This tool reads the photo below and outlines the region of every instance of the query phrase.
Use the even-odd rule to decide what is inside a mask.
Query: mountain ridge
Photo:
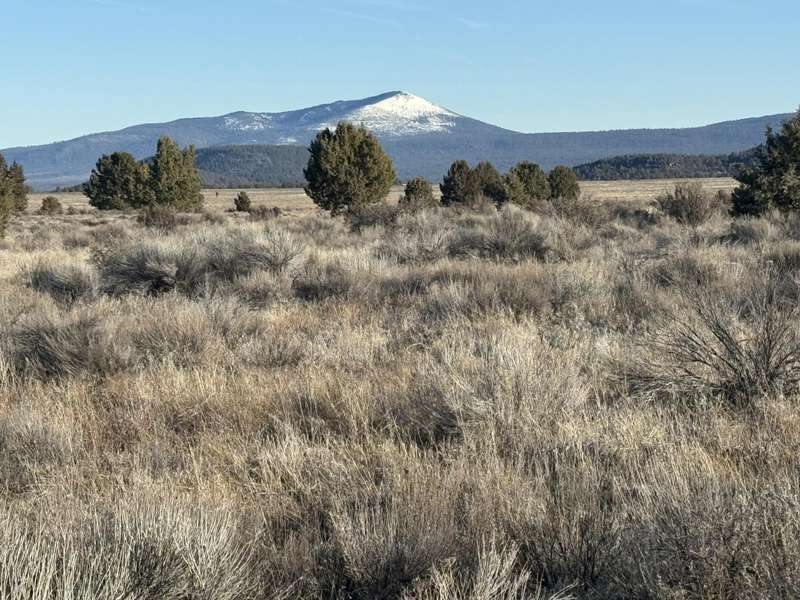
[[[30,184],[38,190],[71,185],[85,180],[100,155],[116,151],[128,151],[139,160],[151,155],[159,136],[168,135],[182,145],[192,144],[199,148],[239,145],[307,145],[318,131],[344,120],[364,125],[376,134],[393,160],[399,177],[403,179],[418,175],[438,180],[453,160],[462,158],[471,162],[489,160],[504,170],[520,160],[531,160],[549,168],[558,164],[576,165],[614,156],[633,154],[725,154],[751,148],[762,141],[766,125],[777,126],[792,114],[767,115],[686,128],[600,130],[581,132],[520,133],[471,118],[407,92],[394,91],[356,100],[344,100],[283,112],[259,112],[237,111],[214,117],[187,117],[167,122],[132,125],[122,129],[95,133],[49,144],[16,147],[0,150],[10,162],[15,160],[24,166]]]

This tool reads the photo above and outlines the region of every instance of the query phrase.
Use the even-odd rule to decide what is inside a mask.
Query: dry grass
[[[178,215],[173,228],[147,228],[126,213],[26,215],[15,220],[0,253],[0,599],[423,599],[427,600],[791,598],[800,594],[800,490],[796,304],[800,294],[796,223],[773,215],[736,224],[720,213],[691,228],[659,213],[649,196],[622,202],[579,203],[551,214],[433,210],[354,230],[349,224],[303,208],[259,221],[213,208],[216,216]]]

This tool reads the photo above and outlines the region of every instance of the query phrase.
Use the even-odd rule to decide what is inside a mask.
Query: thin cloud
[[[389,26],[398,29],[402,29],[402,24],[397,20],[361,13],[338,9],[324,9],[327,13],[349,18],[356,19],[364,21]]]
[[[474,20],[464,17],[458,17],[457,21],[463,25],[471,29],[476,30],[484,29],[488,27],[488,23]]]
[[[409,12],[428,12],[432,9],[428,6],[404,2],[397,0],[357,0],[358,3],[364,5],[392,9]]]

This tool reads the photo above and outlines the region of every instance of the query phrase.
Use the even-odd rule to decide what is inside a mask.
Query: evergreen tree
[[[531,197],[516,172],[513,169],[503,176],[507,200],[509,202],[522,207],[530,209],[534,207]]]
[[[417,209],[420,208],[433,207],[439,204],[434,195],[432,185],[426,178],[418,177],[410,180],[406,183],[404,194],[399,201],[401,205]]]
[[[235,210],[239,212],[249,212],[252,206],[250,196],[244,191],[240,191],[237,195],[234,201]]]
[[[149,170],[147,166],[136,161],[130,153],[119,152],[102,156],[97,162],[84,189],[85,195],[89,197],[91,205],[101,210],[135,208],[148,205],[152,200],[153,195],[149,187]]]
[[[549,174],[548,179],[550,190],[550,197],[555,200],[561,199],[574,200],[580,196],[580,188],[576,174],[572,169],[566,166],[556,166]]]
[[[467,162],[463,160],[457,160],[452,164],[440,185],[441,197],[442,205],[449,206],[456,204],[466,204],[471,203],[476,200],[479,195],[479,190],[476,185],[476,180],[472,175],[472,171]]]
[[[7,169],[7,177],[9,181],[10,191],[13,211],[19,213],[24,212],[28,205],[27,194],[28,190],[25,181],[24,172],[22,166],[15,162]]]
[[[156,154],[150,168],[150,185],[155,203],[161,205],[168,206],[181,211],[191,211],[200,209],[203,203],[202,188],[202,182],[195,166],[195,151],[193,145],[183,150],[172,140],[165,136],[159,139]]]
[[[522,161],[512,168],[509,174],[514,176],[520,183],[522,190],[522,194],[512,194],[510,201],[528,208],[532,208],[543,201],[549,200],[551,193],[547,174],[538,164],[526,161]]]
[[[4,157],[0,153],[0,240],[4,237],[13,210],[14,204],[11,189],[11,182],[8,175],[8,171]]]
[[[784,211],[800,209],[800,109],[797,114],[783,125],[779,133],[775,133],[771,128],[767,130],[765,143],[760,149],[755,167],[741,168],[736,177],[740,185],[733,193],[733,214],[737,216],[742,215],[758,215],[774,207]]]
[[[509,199],[509,195],[503,177],[493,165],[487,161],[482,161],[471,171],[470,178],[473,180],[472,187],[478,190],[478,195],[488,199],[498,205],[506,203]]]
[[[305,191],[319,207],[334,214],[380,202],[385,199],[396,179],[395,172],[390,159],[383,150],[377,139],[363,127],[358,127],[342,121],[333,132],[328,128],[318,134],[309,147],[310,157],[304,172],[307,182]]]

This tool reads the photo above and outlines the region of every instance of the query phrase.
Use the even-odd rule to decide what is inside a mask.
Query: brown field
[[[698,204],[696,223],[682,224],[652,204],[669,182],[586,183],[587,199],[529,212],[517,208],[441,209],[403,215],[385,211],[355,232],[344,219],[328,217],[295,190],[250,190],[256,205],[284,208],[282,216],[260,220],[228,212],[234,191],[207,192],[209,213],[182,216],[167,228],[146,228],[131,214],[86,210],[50,217],[35,214],[41,194],[0,243],[0,599],[21,599],[348,599],[449,600],[797,598],[800,594],[800,416],[797,403],[800,375],[800,221],[778,215],[733,221],[720,201]],[[86,209],[84,198],[61,194],[65,205]],[[706,189],[729,188],[728,180],[713,180]]]
[[[644,202],[650,201],[675,184],[674,180],[643,180],[641,181],[618,181],[582,182],[581,187],[585,195],[599,201],[620,200]],[[247,189],[254,206],[273,206],[293,212],[306,212],[315,210],[315,206],[302,189],[286,188],[270,188],[266,189]],[[207,209],[217,211],[223,211],[232,207],[234,198],[240,189],[221,189],[219,190],[205,190],[204,195]],[[37,209],[43,197],[50,195],[58,197],[65,207],[86,207],[87,199],[80,193],[39,193],[30,195],[30,206]],[[733,179],[725,178],[698,179],[709,192],[721,190],[729,191],[737,185]],[[395,201],[402,195],[402,186],[394,186],[388,200]]]

